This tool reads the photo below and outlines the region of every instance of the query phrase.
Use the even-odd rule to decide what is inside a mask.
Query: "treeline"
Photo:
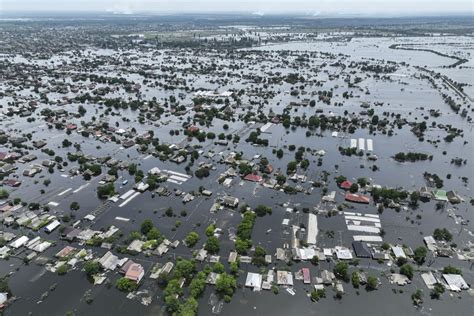
[[[251,236],[256,217],[255,213],[251,211],[247,211],[243,214],[243,218],[240,224],[238,225],[236,234],[237,238],[235,242],[235,246],[236,250],[239,254],[245,254],[252,244],[251,240]]]
[[[409,161],[412,162],[430,160],[432,160],[433,156],[432,155],[428,155],[424,153],[414,152],[408,152],[406,153],[402,152],[398,152],[394,157],[395,160],[401,162]]]

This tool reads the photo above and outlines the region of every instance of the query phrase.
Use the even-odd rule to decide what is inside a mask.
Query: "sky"
[[[310,15],[395,15],[419,15],[442,14],[473,14],[474,0],[0,0],[0,13],[9,11],[24,12],[62,12],[110,12],[126,14],[139,13],[154,13],[158,14],[179,13],[236,12],[244,12],[262,15],[276,13],[302,13]]]

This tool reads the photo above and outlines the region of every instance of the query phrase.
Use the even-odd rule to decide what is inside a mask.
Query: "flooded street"
[[[330,19],[324,21],[295,17],[287,20],[269,16],[257,20],[243,16],[218,17],[138,16],[121,17],[92,15],[70,20],[56,17],[38,17],[28,21],[0,20],[0,232],[0,293],[5,293],[3,315],[360,315],[474,315],[473,265],[474,253],[474,196],[470,188],[474,177],[473,99],[474,95],[472,18],[422,18],[408,22],[403,19]],[[415,295],[419,289],[423,293],[421,303]]]

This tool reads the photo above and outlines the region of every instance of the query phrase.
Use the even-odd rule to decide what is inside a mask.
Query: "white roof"
[[[51,243],[47,241],[43,241],[43,242],[35,246],[33,250],[37,252],[42,252],[49,248],[52,244]]]
[[[425,243],[430,244],[436,244],[436,240],[432,237],[434,236],[425,236],[424,239]]]
[[[438,283],[436,279],[431,271],[430,271],[426,273],[422,273],[421,276],[423,280],[428,288],[432,288],[436,283]]]
[[[152,168],[147,172],[150,174],[157,175],[161,173],[161,171],[158,167],[154,167]]]
[[[308,214],[308,222],[307,231],[306,242],[309,244],[316,244],[316,241],[318,233],[318,229],[317,216],[314,214]]]
[[[261,274],[249,272],[246,279],[245,286],[248,287],[260,288],[262,283],[262,276]]]
[[[337,246],[336,248],[335,246],[336,254],[337,258],[343,260],[349,260],[353,258],[353,257],[349,249],[345,247],[341,247]]]
[[[8,298],[8,293],[0,293],[0,304],[2,304],[6,302]]]
[[[330,248],[323,248],[323,252],[326,257],[331,257],[333,254],[332,249]]]
[[[396,258],[406,258],[406,256],[405,252],[404,252],[402,247],[398,246],[392,246],[392,250]]]
[[[95,220],[95,216],[90,214],[87,215],[83,218],[90,221],[91,221]]]
[[[10,244],[10,246],[14,248],[18,248],[22,246],[27,242],[29,241],[29,238],[26,236],[21,236]]]
[[[109,251],[99,260],[99,262],[105,269],[114,270],[116,267],[118,263],[118,257],[114,255]]]
[[[356,241],[374,242],[381,242],[383,241],[382,237],[378,236],[362,235],[354,235],[353,238]]]
[[[448,285],[450,290],[458,292],[461,290],[465,290],[469,289],[469,287],[461,275],[455,274],[443,274],[442,276]]]
[[[59,226],[60,226],[60,222],[57,220],[55,220],[49,224],[45,227],[45,230],[51,232]]]

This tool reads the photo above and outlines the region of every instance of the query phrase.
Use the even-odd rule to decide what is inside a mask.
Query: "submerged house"
[[[370,200],[371,199],[367,196],[359,194],[346,193],[345,196],[345,200],[348,201],[352,202],[365,204],[369,204]]]
[[[139,283],[142,279],[144,275],[144,270],[142,266],[140,264],[136,263],[132,263],[128,268],[127,273],[126,271],[125,278],[134,281],[137,283]]]

